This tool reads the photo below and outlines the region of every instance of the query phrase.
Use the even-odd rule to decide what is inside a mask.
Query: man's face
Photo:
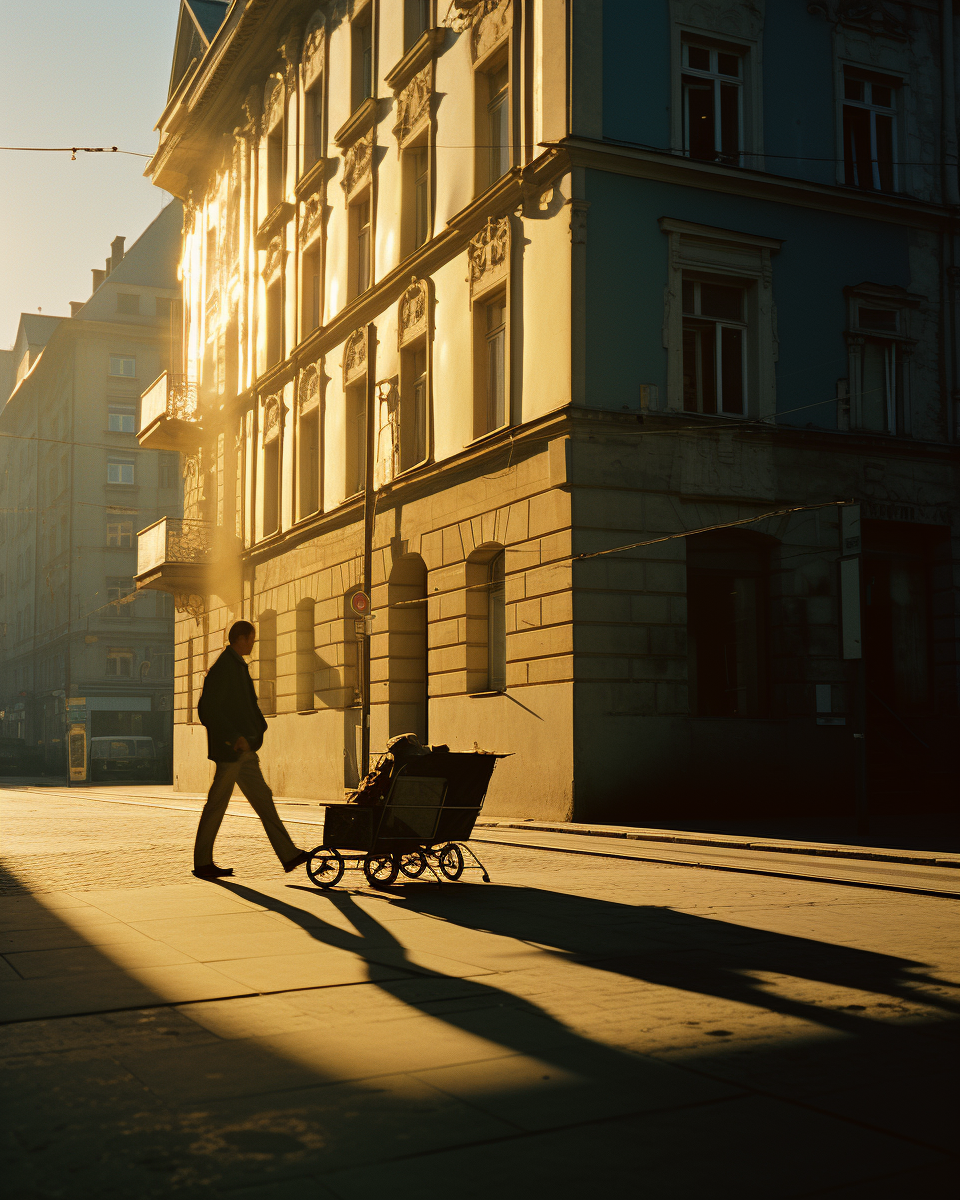
[[[233,646],[237,653],[243,656],[249,656],[252,652],[256,638],[256,633],[253,631],[246,635],[242,635],[233,642]]]

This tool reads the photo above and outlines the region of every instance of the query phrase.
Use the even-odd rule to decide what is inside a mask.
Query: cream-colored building
[[[184,4],[170,92],[149,174],[183,201],[184,368],[144,393],[140,443],[183,453],[186,515],[141,533],[138,584],[175,592],[177,607],[175,778],[180,789],[204,788],[211,769],[195,709],[204,674],[239,616],[258,624],[253,670],[270,726],[261,760],[277,794],[335,800],[362,774],[364,693],[369,686],[371,752],[408,729],[433,742],[505,752],[488,797],[491,813],[610,819],[696,809],[698,796],[776,797],[777,812],[849,774],[853,743],[837,714],[851,712],[854,677],[837,649],[837,509],[770,518],[737,543],[677,535],[786,508],[858,497],[886,521],[871,465],[886,461],[900,507],[915,499],[931,564],[944,562],[945,506],[955,494],[955,413],[938,392],[936,339],[944,337],[934,263],[950,211],[928,175],[913,171],[920,197],[888,195],[886,171],[804,180],[763,162],[762,77],[790,47],[776,14],[766,43],[763,3],[713,7],[672,0],[647,17],[595,0],[336,0]],[[905,36],[867,17],[847,36],[802,4],[790,18],[841,80],[821,135],[844,145],[890,127],[890,65],[867,45]],[[836,327],[816,335],[826,377],[807,377],[821,407],[797,424],[791,379],[809,367],[810,345],[795,343],[796,322],[824,313]],[[909,336],[915,352],[909,414],[890,365]],[[624,83],[638,37],[650,62],[635,96]],[[816,299],[816,246],[832,256],[828,300]],[[888,398],[873,405],[865,372],[886,362]],[[575,563],[573,556],[670,536],[672,540]],[[630,122],[671,112],[658,142]],[[357,620],[350,598],[369,585],[372,621]],[[930,51],[907,43],[904,72]],[[902,156],[941,153],[905,139]],[[707,149],[695,116],[715,118]],[[697,588],[688,613],[688,567]]]

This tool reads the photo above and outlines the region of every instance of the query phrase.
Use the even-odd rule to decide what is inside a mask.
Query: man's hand
[[[251,751],[248,741],[244,736],[240,736],[234,746],[234,750],[242,753]]]

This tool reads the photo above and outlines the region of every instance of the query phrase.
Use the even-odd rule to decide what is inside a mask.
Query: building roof
[[[224,20],[229,4],[223,0],[184,0],[184,6],[190,10],[208,45]]]
[[[17,342],[19,343],[21,334],[28,345],[35,346],[44,346],[63,317],[30,313],[20,313]]]
[[[202,58],[227,14],[229,4],[220,0],[182,0],[178,23],[168,95],[172,95],[194,62]]]

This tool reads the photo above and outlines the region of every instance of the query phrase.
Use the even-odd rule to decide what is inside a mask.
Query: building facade
[[[136,441],[141,390],[180,356],[180,292],[177,275],[182,218],[180,202],[172,202],[124,254],[124,238],[116,238],[103,270],[93,271],[94,292],[86,302],[71,304],[71,317],[43,319],[24,313],[14,348],[16,385],[0,414],[0,700],[3,736],[24,739],[32,763],[54,773],[67,772],[67,732],[74,729],[71,778],[90,778],[89,738],[128,734],[152,738],[160,756],[152,777],[169,777],[172,750],[173,602],[167,595],[139,595],[134,585],[137,531],[161,514],[179,515],[181,488],[178,455],[141,450]]]
[[[204,671],[238,616],[258,624],[253,668],[270,727],[261,760],[279,794],[335,800],[393,734],[412,730],[432,742],[506,752],[488,796],[489,812],[559,819],[639,821],[697,815],[839,811],[852,803],[858,738],[866,722],[873,780],[937,779],[957,715],[957,172],[955,46],[952,5],[585,0],[465,0],[233,3],[213,31],[185,0],[171,89],[150,174],[183,201],[184,370],[145,395],[141,444],[185,453],[185,519],[142,532],[137,583],[177,597],[175,775],[181,788],[205,787],[210,769],[195,708]],[[842,638],[853,600],[841,612],[841,559],[855,561],[863,658],[853,659]],[[858,503],[859,541],[850,515],[842,545],[840,502]]]

